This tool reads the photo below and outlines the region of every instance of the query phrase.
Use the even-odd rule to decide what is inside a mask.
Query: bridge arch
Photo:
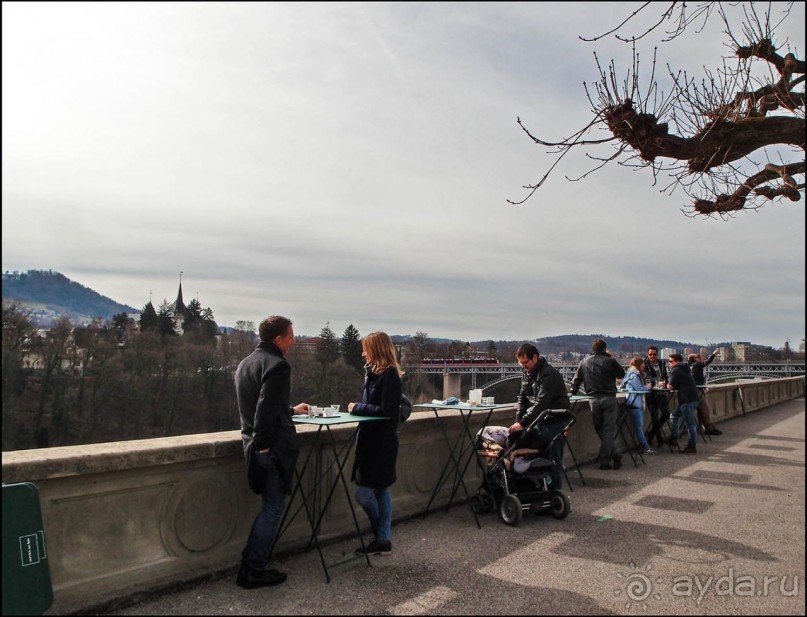
[[[736,373],[722,373],[710,378],[707,382],[707,384],[723,384],[732,382],[738,379],[760,379],[765,380],[779,378],[782,376],[780,375],[764,373],[742,372]]]
[[[508,381],[521,378],[521,375],[517,374],[515,375],[506,375],[493,380],[485,384],[480,388],[484,394],[487,389]]]

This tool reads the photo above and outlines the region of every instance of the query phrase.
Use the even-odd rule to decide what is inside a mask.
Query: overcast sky
[[[613,40],[585,43],[577,35],[593,36],[619,23],[638,3],[23,3],[2,3],[2,270],[52,269],[113,299],[135,307],[175,299],[181,270],[185,302],[197,297],[222,326],[282,313],[294,320],[296,333],[316,335],[327,322],[339,336],[350,323],[363,335],[375,330],[470,340],[530,339],[570,333],[652,337],[704,344],[738,340],[781,347],[787,338],[796,349],[805,334],[805,201],[768,206],[727,221],[688,218],[680,211],[689,202],[683,193],[663,194],[649,172],[609,166],[580,183],[566,181],[592,165],[570,155],[529,202],[512,206],[555,160],[518,128],[517,117],[538,137],[560,140],[592,118],[582,83],[598,80],[593,52],[606,61],[615,57],[623,74],[629,66],[630,48]],[[715,18],[707,33],[660,47],[660,67],[669,62],[698,75],[730,54]],[[804,4],[799,2],[776,38],[805,58]],[[655,38],[639,48],[649,59]]]

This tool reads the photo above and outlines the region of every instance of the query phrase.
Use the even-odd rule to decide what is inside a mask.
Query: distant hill
[[[2,278],[2,300],[13,300],[31,309],[33,317],[40,327],[49,327],[61,316],[66,316],[75,324],[88,323],[95,318],[111,319],[116,313],[139,313],[140,310],[117,302],[69,279],[60,273],[50,270],[30,270],[24,273],[16,272],[4,272]]]
[[[107,320],[122,312],[133,314],[140,313],[139,309],[116,302],[52,270],[30,270],[24,273],[7,272],[2,275],[2,298],[14,300],[31,309],[32,315],[40,327],[49,327],[61,316],[66,316],[76,324],[88,323],[97,316]],[[590,353],[592,340],[599,337],[607,341],[608,349],[616,352],[645,354],[648,345],[655,345],[660,349],[667,348],[682,349],[686,347],[699,348],[705,345],[698,343],[598,334],[568,334],[534,339],[542,355],[568,352],[584,354]],[[407,343],[412,335],[390,335],[394,343]],[[497,348],[502,349],[524,341],[493,341]],[[479,350],[486,349],[490,340],[470,341],[473,347]],[[438,345],[451,343],[454,339],[443,338],[429,338]],[[730,346],[729,342],[719,343],[710,343],[710,347]]]
[[[542,355],[559,354],[569,352],[579,354],[587,354],[591,352],[592,341],[596,338],[603,338],[607,341],[608,350],[618,353],[632,353],[644,356],[648,347],[653,344],[659,349],[672,348],[680,351],[688,347],[697,349],[706,345],[700,343],[684,342],[665,339],[654,339],[626,336],[613,336],[602,334],[566,334],[533,339],[526,339],[514,341],[500,340],[492,341],[499,351],[523,342],[534,342]],[[475,350],[486,350],[491,340],[468,341]],[[406,343],[413,337],[406,335],[390,335],[394,343]],[[433,343],[442,344],[447,344],[457,339],[429,338]],[[719,347],[731,347],[731,342],[722,342],[718,343],[710,342],[709,346],[713,349]]]
[[[663,339],[654,339],[626,336],[613,336],[602,334],[588,334],[582,335],[575,334],[569,335],[556,336],[537,339],[536,343],[539,349],[547,354],[568,351],[580,353],[590,353],[592,342],[595,338],[601,338],[606,341],[608,350],[619,353],[633,353],[644,356],[648,347],[652,345],[656,346],[659,350],[667,348],[676,349],[680,351],[688,347],[697,349],[706,345],[700,343],[686,342]],[[710,343],[713,348],[721,346],[729,346],[729,343]]]

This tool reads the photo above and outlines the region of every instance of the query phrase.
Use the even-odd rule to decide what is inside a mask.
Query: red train
[[[469,366],[500,366],[501,362],[497,358],[485,357],[469,357],[465,358],[461,357],[459,358],[425,358],[421,361],[423,365],[432,365],[458,367]]]

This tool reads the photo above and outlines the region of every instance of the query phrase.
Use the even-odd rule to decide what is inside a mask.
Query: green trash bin
[[[53,604],[53,597],[38,490],[34,484],[28,483],[2,484],[3,537],[2,615],[41,615]]]

